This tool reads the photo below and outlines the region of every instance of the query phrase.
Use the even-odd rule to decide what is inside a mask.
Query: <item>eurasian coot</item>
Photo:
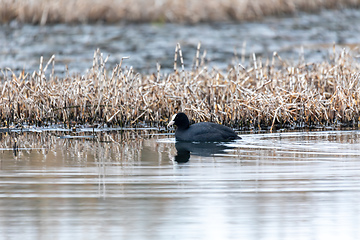
[[[233,140],[237,139],[241,139],[231,128],[218,124],[210,122],[202,122],[191,125],[188,118],[184,113],[181,112],[174,115],[168,125],[168,127],[172,125],[176,125],[177,127],[175,134],[176,141],[199,142],[224,142]]]

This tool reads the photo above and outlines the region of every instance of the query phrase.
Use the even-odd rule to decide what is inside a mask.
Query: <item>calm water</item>
[[[65,135],[56,132],[13,134],[0,134],[0,239],[195,239],[359,239],[360,231],[360,131],[304,132],[242,135],[243,139],[232,143],[212,145],[194,144],[176,144],[172,135],[141,130],[122,133],[97,133],[96,138],[58,138]],[[16,139],[19,150],[15,153],[12,147]]]

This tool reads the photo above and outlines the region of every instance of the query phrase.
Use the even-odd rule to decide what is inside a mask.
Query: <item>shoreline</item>
[[[54,1],[41,0],[37,1],[24,1],[0,0],[0,23],[5,24],[15,20],[21,23],[27,23],[43,25],[47,24],[64,23],[90,23],[99,22],[106,23],[127,22],[131,23],[142,22],[148,22],[163,23],[167,22],[178,23],[186,23],[193,24],[203,22],[219,22],[234,21],[238,22],[260,20],[265,17],[276,16],[293,15],[298,12],[315,12],[327,9],[360,8],[360,0],[330,0],[326,1],[316,0],[294,0],[286,1],[276,0],[270,2],[266,0],[243,1],[239,0],[229,0],[225,1],[213,0],[208,1],[205,5],[202,0],[184,1],[176,0],[148,1],[144,4],[141,0],[129,1],[119,1],[115,2],[111,0],[99,1],[94,0]]]
[[[272,131],[279,127],[293,129],[341,126],[357,127],[360,120],[360,65],[347,51],[334,52],[329,60],[321,63],[309,63],[303,62],[293,65],[289,64],[275,52],[272,59],[264,60],[252,55],[253,64],[245,68],[240,64],[232,66],[226,73],[201,64],[200,45],[197,51],[195,64],[193,70],[184,70],[180,45],[178,43],[175,55],[174,72],[169,74],[162,73],[159,64],[157,73],[145,75],[134,72],[132,68],[123,68],[120,63],[113,69],[106,69],[106,61],[99,50],[95,52],[93,66],[86,75],[60,78],[52,74],[51,67],[54,63],[55,57],[51,58],[46,64],[42,61],[39,70],[34,72],[0,77],[0,113],[1,127],[29,125],[44,126],[61,123],[70,128],[79,125],[106,125],[110,127],[132,127],[136,126],[163,127],[174,113],[181,111],[186,112],[192,121],[211,121],[242,130],[257,129],[267,129]]]

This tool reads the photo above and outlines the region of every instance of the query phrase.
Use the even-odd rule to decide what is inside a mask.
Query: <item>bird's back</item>
[[[219,124],[208,122],[197,123],[192,125],[186,130],[177,129],[175,136],[178,141],[204,142],[218,142],[235,140],[241,138],[230,128]]]

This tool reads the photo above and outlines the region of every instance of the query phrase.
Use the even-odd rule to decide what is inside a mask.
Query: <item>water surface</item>
[[[132,130],[124,133],[116,132],[97,133],[95,138],[58,138],[64,134],[53,132],[13,134],[1,134],[0,165],[0,239],[195,239],[359,239],[360,207],[358,203],[360,196],[360,133],[356,131],[303,132],[242,135],[243,139],[230,143],[212,145],[192,144],[176,145],[172,135],[143,130],[139,131]],[[189,156],[188,161],[176,162],[179,156]],[[19,148],[14,152],[13,146],[15,139]]]
[[[39,68],[40,57],[44,55],[44,66],[54,53],[56,55],[55,74],[62,77],[66,72],[84,74],[92,65],[94,51],[99,47],[105,58],[109,54],[108,67],[112,68],[119,63],[122,57],[131,57],[123,61],[123,66],[132,67],[137,71],[144,73],[151,73],[156,72],[157,62],[161,65],[163,71],[168,72],[172,71],[174,58],[174,50],[177,43],[181,43],[186,69],[192,68],[198,42],[202,43],[202,56],[205,49],[207,53],[205,59],[208,64],[221,70],[226,70],[229,65],[241,62],[245,66],[252,63],[252,53],[264,59],[271,58],[274,51],[278,52],[282,58],[290,62],[296,63],[300,61],[313,62],[329,61],[329,56],[333,53],[332,45],[336,44],[339,50],[345,47],[355,49],[355,55],[359,53],[360,25],[355,23],[360,22],[360,9],[346,9],[342,10],[324,11],[314,14],[300,13],[293,17],[274,18],[270,17],[257,22],[227,23],[207,23],[192,25],[151,23],[147,24],[123,24],[105,25],[101,24],[85,25],[70,25],[62,24],[42,26],[24,25],[13,22],[8,25],[0,25],[0,69],[10,68],[17,73],[23,69],[31,73]],[[51,65],[46,73],[51,74]],[[245,59],[241,57],[244,52]]]

